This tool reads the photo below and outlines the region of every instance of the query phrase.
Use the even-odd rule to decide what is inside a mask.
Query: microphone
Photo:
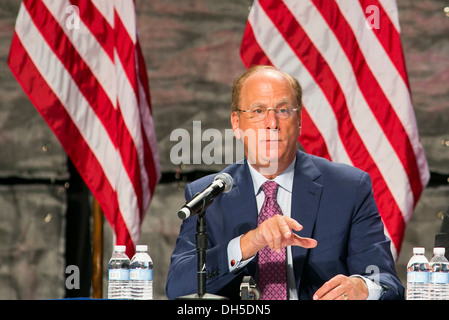
[[[201,192],[196,194],[189,202],[184,205],[178,213],[178,217],[183,220],[197,213],[200,209],[204,207],[209,203],[216,197],[222,193],[226,193],[230,191],[232,187],[233,183],[233,179],[229,174],[225,173],[221,173],[216,176],[211,184],[205,189]]]

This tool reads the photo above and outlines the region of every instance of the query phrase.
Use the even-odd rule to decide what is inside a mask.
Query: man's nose
[[[265,119],[266,123],[267,129],[278,129],[278,119],[275,110],[272,109],[267,111],[267,118]]]

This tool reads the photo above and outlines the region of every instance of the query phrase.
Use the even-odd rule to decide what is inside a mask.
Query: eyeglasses
[[[244,113],[249,116],[247,117],[253,121],[261,121],[267,118],[269,111],[272,110],[274,111],[277,118],[280,119],[289,119],[295,116],[297,110],[299,109],[292,106],[287,106],[289,107],[268,108],[264,107],[253,107],[255,108],[245,110],[241,109],[236,109],[239,111]]]

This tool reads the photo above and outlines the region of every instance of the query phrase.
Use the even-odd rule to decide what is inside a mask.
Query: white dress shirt
[[[283,215],[291,217],[291,201],[296,157],[285,171],[273,179],[279,186],[277,194],[277,201],[282,211]],[[243,267],[254,258],[254,256],[246,260],[242,261],[242,254],[240,246],[241,235],[229,241],[228,248],[227,247],[229,271],[234,272]],[[286,249],[287,267],[287,282],[288,298],[291,300],[298,300],[292,258],[291,248],[289,245]],[[265,198],[265,194],[261,189],[262,184],[269,179],[267,179],[250,165],[248,163],[253,183],[257,206],[258,213],[260,212]],[[381,286],[367,278],[357,275],[352,275],[362,278],[367,285],[369,292],[368,300],[378,300],[381,294]],[[234,263],[230,264],[232,260]]]

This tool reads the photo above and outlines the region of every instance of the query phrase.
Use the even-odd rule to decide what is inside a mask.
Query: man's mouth
[[[280,139],[278,138],[273,139],[271,138],[269,139],[264,139],[260,140],[260,142],[265,143],[277,143],[283,140]]]

